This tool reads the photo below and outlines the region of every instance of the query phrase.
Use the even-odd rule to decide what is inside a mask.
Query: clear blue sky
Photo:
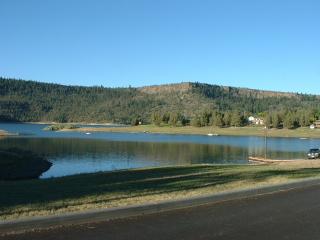
[[[85,0],[0,0],[0,76],[11,77],[72,85],[137,86],[188,81],[196,81],[214,84],[297,92],[320,93],[320,1],[316,0],[203,0]]]

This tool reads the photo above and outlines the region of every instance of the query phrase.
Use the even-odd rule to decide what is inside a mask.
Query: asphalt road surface
[[[0,239],[21,239],[44,240],[48,239],[83,240],[81,239],[90,240],[102,239],[119,240],[128,239],[137,240],[141,239],[152,240],[168,239],[172,240],[181,239],[193,239],[197,240],[206,239],[214,239],[261,240],[266,239],[270,240],[287,239],[293,240],[297,239],[312,240],[320,239],[320,186],[313,186],[301,189],[278,192],[246,199],[229,201],[172,211],[104,222],[94,223],[82,225],[59,227],[54,229],[31,232],[18,235],[13,235],[0,237]]]

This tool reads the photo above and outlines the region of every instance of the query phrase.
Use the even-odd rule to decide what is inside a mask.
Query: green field
[[[320,163],[313,161],[304,161],[293,164],[251,165],[202,165],[158,168],[95,173],[91,174],[85,174],[41,180],[0,181],[0,219],[14,219],[27,216],[46,215],[91,209],[105,208],[152,202],[173,199],[177,199],[238,189],[246,189],[254,187],[280,183],[305,178],[320,177]]]
[[[306,127],[302,127],[295,129],[270,129],[266,130],[262,127],[231,127],[227,128],[207,127],[192,127],[194,126],[177,127],[163,126],[159,127],[154,125],[142,125],[140,126],[120,127],[112,128],[108,127],[104,128],[89,127],[74,129],[69,131],[78,131],[91,132],[95,131],[110,132],[141,132],[152,133],[175,134],[195,134],[206,135],[210,133],[221,135],[242,136],[263,136],[267,135],[269,137],[290,137],[313,138],[320,138],[320,129],[311,129]]]

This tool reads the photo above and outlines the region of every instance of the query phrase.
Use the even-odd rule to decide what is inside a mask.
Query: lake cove
[[[77,132],[43,131],[46,125],[28,124],[0,124],[0,128],[19,135],[0,139],[0,149],[5,150],[19,148],[21,152],[33,152],[51,162],[52,166],[37,179],[27,180],[12,180],[0,181],[1,196],[0,201],[0,211],[1,219],[14,219],[29,216],[49,215],[82,210],[123,206],[140,203],[155,202],[172,199],[177,199],[238,189],[243,189],[280,183],[307,178],[315,178],[320,177],[320,161],[293,161],[289,164],[285,163],[257,165],[248,165],[248,156],[266,156],[272,159],[303,159],[307,149],[320,146],[320,139],[280,138],[268,138],[266,142],[264,137],[240,136],[217,136],[177,134],[173,135],[162,134],[95,132],[88,134]]]
[[[40,178],[46,178],[64,176],[83,173],[90,173],[102,171],[111,171],[125,169],[168,166],[175,166],[201,164],[248,164],[248,156],[264,156],[267,149],[267,157],[273,159],[305,159],[308,148],[316,148],[320,146],[320,139],[310,138],[306,139],[294,138],[268,138],[266,146],[265,138],[252,136],[224,136],[190,135],[180,134],[170,135],[166,134],[134,133],[92,132],[88,135],[83,132],[74,132],[46,131],[42,129],[49,125],[37,124],[0,124],[0,129],[20,135],[0,139],[0,148],[4,149],[15,148],[20,148],[24,150],[34,152],[44,157],[53,164],[51,168],[42,174]]]

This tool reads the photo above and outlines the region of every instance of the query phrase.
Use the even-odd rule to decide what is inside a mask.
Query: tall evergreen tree
[[[213,125],[217,127],[223,127],[224,125],[223,118],[221,114],[222,113],[217,113],[213,115]]]
[[[238,127],[242,126],[242,117],[240,112],[239,111],[235,111],[232,113],[231,122],[231,126]]]
[[[268,112],[268,114],[267,112],[264,119],[265,125],[268,129],[269,128],[273,125],[273,121],[271,120],[273,120],[271,115],[272,114]]]
[[[272,126],[275,128],[279,128],[281,123],[281,120],[279,114],[277,112],[273,112],[272,117]]]
[[[223,120],[225,126],[227,127],[231,126],[231,121],[232,115],[230,111],[228,111],[224,113]]]
[[[151,122],[156,125],[159,126],[160,126],[161,122],[162,122],[162,118],[161,113],[157,111],[158,112],[153,112],[151,115]]]
[[[293,113],[291,111],[287,113],[284,119],[284,122],[283,123],[285,128],[292,129],[297,127],[297,122]]]

